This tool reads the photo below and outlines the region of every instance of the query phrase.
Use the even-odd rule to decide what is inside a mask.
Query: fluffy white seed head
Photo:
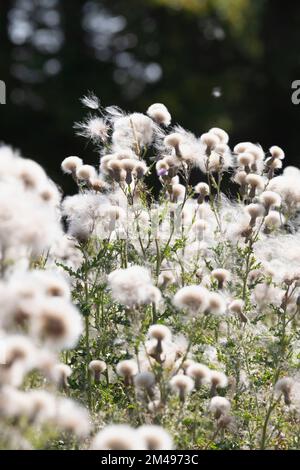
[[[182,140],[182,135],[179,133],[177,131],[166,136],[164,140],[164,144],[168,147],[172,147],[176,149],[180,147],[179,146]]]
[[[221,415],[227,415],[231,409],[231,405],[229,401],[224,397],[218,396],[214,396],[211,400],[209,406],[209,410],[213,413],[214,413],[216,418],[219,419]]]
[[[290,405],[292,401],[291,397],[294,385],[295,385],[295,380],[290,377],[283,377],[276,382],[275,387],[275,392],[279,395],[283,395],[285,404]]]
[[[212,385],[216,388],[223,388],[227,387],[228,383],[228,380],[226,376],[223,372],[214,370],[211,370],[210,373],[210,381]]]
[[[283,150],[278,146],[272,146],[269,150],[273,158],[279,159],[281,160],[285,158],[285,154]]]
[[[76,177],[80,180],[85,181],[89,181],[96,177],[96,171],[94,167],[90,165],[81,165],[83,166],[78,167],[76,171]]]
[[[265,218],[264,222],[267,229],[271,231],[275,229],[280,227],[282,223],[280,213],[277,211],[271,210],[267,216]]]
[[[33,336],[45,342],[49,348],[60,349],[64,348],[69,349],[75,346],[82,332],[82,323],[81,316],[76,307],[60,298],[50,298],[40,306],[37,306],[38,310],[33,317],[32,324],[32,332]]]
[[[151,325],[148,331],[148,333],[149,337],[155,339],[159,341],[167,341],[171,340],[171,332],[169,328],[164,325],[156,324],[158,325]]]
[[[247,150],[253,145],[249,142],[243,142],[236,144],[233,150],[234,150],[234,153],[238,154],[242,153],[247,152]]]
[[[164,104],[160,103],[154,103],[148,108],[147,112],[148,116],[152,118],[158,125],[162,124],[166,126],[169,126],[171,122],[171,116],[168,110]]]
[[[127,425],[122,425],[111,425],[107,426],[95,436],[92,442],[91,449],[94,450],[143,450],[146,448],[144,440],[139,432]]]
[[[125,378],[128,377],[130,378],[134,376],[138,373],[138,367],[137,363],[133,360],[124,360],[120,362],[119,362],[116,367],[117,374]]]
[[[183,402],[187,395],[191,393],[194,388],[195,382],[194,384],[194,380],[190,377],[186,375],[180,375],[174,375],[170,381],[170,385],[172,390],[179,395],[179,396],[181,400]]]
[[[180,184],[175,184],[171,186],[171,190],[172,198],[174,202],[178,202],[184,200],[186,190],[184,185]]]
[[[225,269],[221,268],[216,268],[218,269],[214,269],[211,273],[211,276],[218,281],[218,285],[220,289],[221,288],[230,280],[231,275],[229,271]]]
[[[209,195],[210,193],[209,187],[207,183],[203,182],[201,182],[197,184],[194,189],[196,194],[198,194],[203,197],[205,197]]]
[[[177,308],[182,309],[186,309],[194,314],[203,312],[207,309],[209,300],[209,295],[208,290],[201,286],[192,285],[190,286],[186,286],[180,289],[175,295],[173,299],[173,303]]]
[[[241,314],[243,311],[245,304],[245,302],[241,299],[235,299],[230,303],[228,308],[229,310],[229,312],[236,314]]]
[[[137,388],[149,390],[150,389],[155,385],[155,375],[151,372],[139,372],[134,378],[134,384]]]
[[[220,128],[214,127],[209,130],[209,133],[215,134],[219,139],[220,143],[225,144],[227,144],[229,140],[229,136],[228,136],[227,132]]]
[[[264,181],[262,177],[256,174],[253,174],[251,173],[247,175],[245,179],[246,183],[253,187],[253,188],[262,190],[264,187]]]
[[[78,169],[83,165],[82,159],[76,156],[71,156],[66,158],[65,158],[61,164],[61,167],[64,173],[69,174],[75,174]]]
[[[91,372],[100,374],[104,372],[107,368],[106,364],[104,361],[100,360],[92,360],[89,364],[89,369]]]
[[[209,295],[209,304],[207,308],[207,313],[211,313],[215,315],[221,315],[225,313],[226,309],[226,303],[224,299],[221,295],[216,292],[210,292]]]
[[[192,363],[187,367],[186,372],[186,374],[191,377],[195,382],[195,387],[198,389],[202,384],[209,383],[210,377],[210,370],[206,365],[198,363]]]
[[[265,207],[260,204],[256,203],[253,203],[246,206],[246,210],[250,216],[251,218],[251,220],[250,225],[254,224],[257,218],[262,216],[264,213],[265,212],[264,208]]]
[[[279,207],[281,204],[281,199],[280,195],[272,191],[264,191],[260,196],[260,200],[263,205],[265,206],[266,210],[270,209],[272,207]]]
[[[237,157],[237,161],[240,166],[249,167],[254,161],[254,157],[251,153],[247,152],[242,152],[244,153],[240,153]]]
[[[172,284],[175,282],[175,278],[173,272],[169,270],[167,270],[161,272],[158,279],[158,286],[162,288],[164,288],[171,284]]]
[[[161,426],[155,425],[144,425],[139,427],[137,431],[145,442],[146,444],[146,448],[151,451],[156,450],[169,450],[173,449],[173,441],[171,437],[168,432],[164,430]]]
[[[279,393],[283,393],[287,392],[290,393],[292,388],[294,384],[294,380],[290,377],[283,377],[276,382],[275,386],[275,390]]]
[[[220,139],[216,134],[209,132],[201,135],[200,140],[206,146],[209,151],[213,150],[220,142]]]
[[[111,289],[114,299],[123,304],[129,306],[147,304],[153,302],[157,303],[160,298],[160,292],[152,283],[150,271],[142,266],[132,266],[125,269],[118,269],[110,273],[108,277],[108,282]]]
[[[72,375],[72,371],[71,367],[66,364],[59,363],[61,364],[56,364],[53,368],[51,372],[52,378],[57,385],[62,388],[66,388],[68,385],[68,378]]]
[[[246,180],[247,174],[245,171],[237,171],[234,176],[233,179],[234,182],[241,186],[242,186],[246,184]]]

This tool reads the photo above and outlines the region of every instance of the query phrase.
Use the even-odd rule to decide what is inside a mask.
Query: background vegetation
[[[1,140],[20,148],[26,156],[36,159],[43,164],[58,183],[64,185],[59,169],[60,162],[66,155],[79,154],[88,162],[94,161],[93,148],[74,136],[72,128],[74,120],[80,120],[83,114],[78,97],[91,90],[101,97],[103,106],[116,103],[125,109],[143,111],[153,102],[165,102],[176,120],[199,135],[214,124],[229,131],[234,142],[246,139],[258,141],[266,148],[276,141],[286,150],[288,163],[296,162],[298,155],[298,124],[300,120],[300,108],[291,104],[291,82],[300,78],[299,63],[300,4],[294,1],[266,0],[104,0],[2,0],[0,6],[0,79],[7,83],[7,105],[0,107]]]

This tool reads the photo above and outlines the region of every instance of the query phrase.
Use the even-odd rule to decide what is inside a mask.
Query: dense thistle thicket
[[[78,184],[78,194],[64,198],[39,165],[4,146],[0,147],[0,242],[1,254],[0,315],[0,390],[1,448],[186,449],[213,449],[300,448],[299,314],[300,302],[300,260],[299,241],[300,170],[289,166],[279,175],[284,157],[283,149],[273,145],[266,154],[258,144],[243,142],[230,149],[226,132],[216,127],[198,137],[178,126],[171,126],[171,116],[163,104],[153,104],[145,113],[126,114],[114,106],[102,110],[96,97],[88,96],[82,100],[90,109],[89,117],[76,125],[78,132],[94,143],[100,155],[100,165],[91,166],[74,156],[64,159],[62,169]]]

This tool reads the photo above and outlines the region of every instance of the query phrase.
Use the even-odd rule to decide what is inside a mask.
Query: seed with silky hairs
[[[126,386],[134,384],[133,383],[133,377],[137,374],[138,370],[138,367],[136,362],[132,360],[123,360],[117,364],[116,369],[117,373],[124,378],[124,383]]]
[[[186,375],[174,375],[170,381],[170,385],[173,391],[175,391],[179,396],[180,401],[183,403],[186,399],[187,395],[191,393],[195,385],[194,380]]]
[[[241,299],[234,299],[229,305],[228,309],[230,313],[237,314],[242,322],[247,322],[248,320],[243,311],[245,304],[243,300]]]
[[[216,395],[218,387],[219,388],[223,388],[227,387],[228,383],[228,380],[225,374],[222,372],[214,370],[210,370],[210,378],[211,388],[210,393],[212,397]]]
[[[99,383],[100,381],[101,374],[107,369],[106,363],[104,361],[100,360],[92,360],[89,364],[89,369],[93,375],[94,377],[95,383]]]
[[[219,396],[214,396],[211,400],[209,406],[209,410],[213,413],[214,413],[215,418],[218,419],[223,415],[227,415],[229,412],[231,407],[230,403],[226,398]]]
[[[51,375],[52,375],[54,381],[55,381],[59,388],[66,390],[68,387],[68,379],[71,375],[72,373],[72,369],[66,364],[56,364],[53,368]]]
[[[181,156],[180,148],[180,144],[182,140],[182,137],[180,133],[175,133],[177,132],[173,133],[172,133],[166,136],[164,140],[164,144],[169,147],[173,147],[175,150],[176,156],[179,157]]]
[[[212,277],[214,277],[218,282],[218,289],[222,289],[224,287],[225,283],[229,281],[230,277],[230,272],[227,270],[220,268],[216,269],[214,269],[211,273]]]
[[[280,395],[281,393],[284,397],[284,401],[286,405],[290,405],[291,403],[291,394],[295,381],[290,377],[283,377],[276,382],[275,387],[275,391]]]
[[[201,182],[197,184],[194,189],[196,195],[197,194],[198,194],[198,198],[197,200],[198,204],[202,204],[207,196],[209,196],[210,192],[210,190],[208,184],[204,182]]]
[[[198,363],[193,363],[186,369],[186,374],[194,379],[195,383],[195,388],[198,389],[204,384],[209,381],[210,375],[210,370],[206,365]]]
[[[64,159],[61,165],[61,167],[64,173],[68,174],[72,174],[75,175],[78,168],[82,166],[83,164],[83,160],[76,156],[71,156]]]
[[[157,450],[170,450],[173,448],[173,444],[171,436],[160,426],[156,425],[144,425],[138,428],[139,433],[146,443],[147,449],[152,451]]]

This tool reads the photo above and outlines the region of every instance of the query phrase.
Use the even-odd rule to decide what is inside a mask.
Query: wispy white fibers
[[[0,242],[2,256],[16,259],[25,258],[28,253],[37,256],[50,248],[62,235],[62,231],[59,214],[57,210],[57,203],[60,199],[58,191],[49,181],[43,169],[35,162],[23,159],[8,147],[2,146],[0,150]],[[45,192],[43,198],[43,192],[50,189],[48,202]]]
[[[112,291],[113,297],[119,302],[125,305],[130,306],[150,303],[153,302],[158,302],[160,298],[160,292],[152,283],[150,271],[141,266],[132,266],[126,269],[119,269],[111,272],[108,278],[109,285]]]

